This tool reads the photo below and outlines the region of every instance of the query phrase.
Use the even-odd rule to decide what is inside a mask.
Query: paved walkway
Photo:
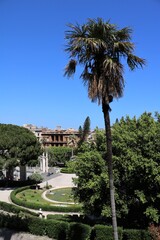
[[[42,187],[46,186],[46,184],[51,185],[53,186],[51,187],[73,187],[74,185],[72,179],[73,178],[75,177],[75,174],[67,174],[59,173],[54,175],[53,174],[53,178],[41,183],[42,184],[38,184]]]
[[[13,189],[9,188],[0,188],[0,201],[7,202],[7,203],[11,203],[10,199],[9,198],[10,194]]]
[[[73,187],[74,185],[72,179],[73,178],[75,177],[75,174],[67,174],[59,173],[54,175],[53,174],[53,178],[48,180],[48,181],[43,182],[39,185],[42,187],[46,186],[47,185],[45,184],[52,185],[53,189],[55,187]],[[9,188],[0,188],[0,201],[6,202],[8,203],[12,203],[10,199],[10,194],[13,189]],[[64,213],[56,212],[51,212],[43,211],[43,215],[46,216],[49,214],[66,214],[63,212]],[[39,212],[38,210],[28,209],[35,212]],[[66,213],[72,215],[78,213]]]

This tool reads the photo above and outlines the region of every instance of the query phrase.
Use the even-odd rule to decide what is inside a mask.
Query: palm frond
[[[123,94],[124,84],[123,71],[124,73],[123,66],[117,59],[113,58],[106,58],[106,59],[104,62],[104,72],[103,74],[106,80],[105,81],[104,87],[103,91],[104,91],[103,95],[106,95],[108,92],[108,95],[111,95],[117,98],[122,96]]]
[[[139,67],[140,65],[141,69],[146,63],[147,62],[143,59],[136,56],[132,54],[128,54],[127,61],[127,63],[131,70],[135,70],[134,69]]]
[[[65,68],[64,76],[70,77],[75,73],[77,62],[73,59],[71,59]]]
[[[134,49],[134,44],[130,42],[115,42],[113,47],[114,51],[114,52],[118,52],[122,55],[126,56],[128,53],[128,52],[132,52]]]
[[[131,39],[132,29],[128,27],[124,27],[126,28],[123,28],[119,30],[118,29],[115,33],[117,41],[130,41]]]
[[[96,75],[92,75],[92,77],[88,83],[88,96],[91,100],[92,102],[96,102],[98,99],[98,104],[101,104],[101,100],[102,96],[101,97],[101,92],[99,84],[99,80],[97,76]]]
[[[84,36],[86,32],[86,28],[85,25],[82,25],[82,26],[78,24],[75,25],[71,24],[66,25],[71,29],[66,31],[65,32],[65,39],[69,39],[69,40],[74,38],[78,36]]]

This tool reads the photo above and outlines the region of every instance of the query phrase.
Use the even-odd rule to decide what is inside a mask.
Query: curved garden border
[[[63,212],[68,213],[66,212],[79,213],[81,212],[81,206],[74,205],[68,204],[67,205],[69,206],[59,205],[58,206],[54,204],[52,205],[38,203],[32,203],[26,202],[17,198],[16,195],[18,193],[22,191],[30,188],[30,186],[26,186],[26,187],[19,188],[12,191],[10,197],[12,202],[20,206],[22,206],[31,209],[39,210],[40,208],[44,210],[43,211]]]

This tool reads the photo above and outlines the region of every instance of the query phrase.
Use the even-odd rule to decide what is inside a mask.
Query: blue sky
[[[0,0],[0,80],[1,86],[0,101],[1,105],[0,114],[0,122],[21,125],[29,123],[39,126],[54,128],[60,124],[64,129],[72,127],[76,129],[83,124],[86,117],[89,116],[91,120],[91,128],[93,129],[97,126],[103,129],[104,123],[101,107],[95,103],[91,103],[88,98],[87,91],[77,73],[73,79],[68,79],[63,76],[64,72],[64,68],[68,61],[68,54],[64,51],[66,42],[64,38],[68,23],[74,23],[84,24],[88,18],[95,18],[100,17],[107,21],[109,18],[111,23],[116,24],[120,28],[128,26],[133,29],[132,39],[136,46],[135,50],[135,54],[146,59],[147,64],[142,71],[140,68],[132,72],[126,68],[124,76],[125,80],[124,97],[114,101],[111,105],[112,110],[111,115],[111,123],[113,124],[117,118],[119,119],[123,116],[129,115],[130,117],[139,116],[145,111],[154,113],[160,109],[160,32],[160,0],[83,0],[79,1],[67,0]]]

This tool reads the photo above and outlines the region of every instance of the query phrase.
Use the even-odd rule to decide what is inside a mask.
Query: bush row
[[[73,169],[67,168],[61,168],[61,173],[73,174],[74,173]]]
[[[59,220],[63,221],[72,222],[80,222],[88,225],[93,226],[97,224],[106,225],[110,225],[111,223],[112,222],[104,217],[100,218],[92,218],[88,215],[80,214],[72,214],[68,215],[67,212],[65,215],[65,212],[62,216],[62,214],[49,214],[47,215],[47,219]]]
[[[21,208],[23,207],[16,206],[12,204],[4,202],[1,202],[0,200],[0,209],[4,211],[13,213],[18,214],[22,213],[27,214],[34,216],[38,216],[38,214],[34,212],[30,211],[27,209]]]
[[[81,216],[75,215],[57,215],[49,214],[48,216],[47,214],[47,219],[57,220],[60,221],[64,221],[69,223],[74,222],[80,222],[88,225],[93,226],[91,234],[91,239],[94,240],[102,240],[106,239],[108,240],[113,239],[112,234],[112,227],[108,226],[103,223],[103,224],[98,223],[94,223],[94,221],[92,221],[86,216],[79,215]],[[151,239],[150,235],[148,231],[144,230],[127,229],[123,230],[122,228],[118,228],[118,231],[119,239],[128,240],[149,240]]]
[[[34,181],[29,180],[25,181],[27,180],[23,181],[19,181],[11,180],[0,180],[0,186],[3,187],[22,187],[27,185],[31,185],[34,184]]]
[[[127,229],[123,230],[122,228],[118,228],[118,230],[119,240],[150,240],[152,239],[150,234],[149,231],[145,230]],[[92,238],[89,239],[96,240],[113,240],[113,238],[112,227],[110,226],[99,225],[95,225],[92,231]]]
[[[73,222],[69,223],[62,221],[51,220],[47,220],[35,217],[20,218],[17,216],[3,215],[2,213],[0,216],[0,227],[5,227],[17,230],[29,232],[34,235],[47,236],[54,239],[59,240],[113,240],[112,227],[108,226],[100,225],[96,225],[93,227],[85,224]],[[148,231],[142,230],[123,230],[122,228],[118,228],[119,236],[119,240],[151,240],[151,237]]]
[[[138,240],[136,239],[141,240],[151,240],[152,238],[149,232],[145,230],[144,230],[128,229],[127,230],[123,230],[123,240]]]
[[[32,209],[39,210],[41,207],[43,210],[44,211],[49,211],[66,212],[79,212],[81,211],[81,207],[77,205],[65,205],[65,207],[62,203],[62,205],[53,205],[37,203],[36,202],[34,203],[27,202],[23,200],[17,198],[16,195],[18,193],[29,188],[30,188],[30,186],[26,186],[26,187],[19,188],[15,190],[12,191],[10,197],[13,203],[17,204],[17,205]]]
[[[0,217],[0,228],[3,227],[21,231],[25,231],[30,233],[34,235],[45,236],[58,240],[80,240],[87,239],[89,240],[91,231],[91,228],[87,225],[86,225],[79,223],[69,223],[61,221],[49,220],[47,220],[39,218],[34,217],[20,218],[19,217],[14,215],[10,216],[10,215],[1,214]]]

